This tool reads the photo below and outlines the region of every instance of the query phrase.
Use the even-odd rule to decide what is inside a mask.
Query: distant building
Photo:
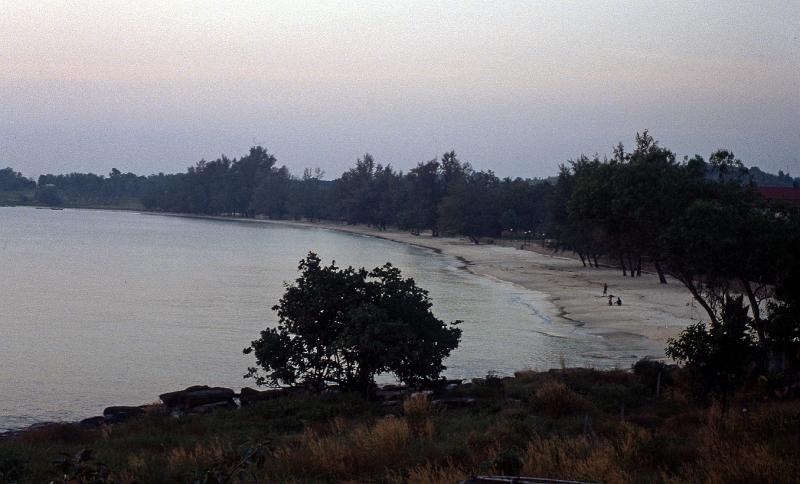
[[[780,201],[800,205],[800,188],[792,187],[756,187],[756,191],[762,195],[765,198],[769,200]]]

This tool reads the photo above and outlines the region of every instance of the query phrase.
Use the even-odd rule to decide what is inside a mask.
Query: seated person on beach
[[[616,304],[617,306],[621,306],[622,304],[621,298],[617,297]]]
[[[608,295],[608,304],[610,307],[613,303],[613,295]]]

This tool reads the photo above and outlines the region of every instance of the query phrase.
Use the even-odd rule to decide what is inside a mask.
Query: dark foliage
[[[373,388],[375,374],[391,373],[404,383],[414,384],[435,380],[445,368],[442,362],[458,344],[461,331],[453,326],[459,322],[447,324],[433,316],[427,292],[416,285],[412,278],[403,278],[399,270],[390,264],[372,270],[348,268],[341,269],[334,265],[323,266],[318,256],[311,253],[299,265],[300,276],[273,309],[279,314],[279,326],[262,331],[261,337],[245,349],[245,353],[253,352],[264,375],[252,367],[248,376],[254,377],[260,385],[300,384],[319,389],[332,382],[345,388],[367,393]]]

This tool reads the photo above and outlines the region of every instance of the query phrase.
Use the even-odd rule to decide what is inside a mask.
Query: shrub
[[[589,401],[584,397],[577,393],[561,382],[545,382],[536,390],[533,401],[534,405],[546,415],[553,418],[557,418],[568,415],[571,415],[588,410],[591,406]]]
[[[689,371],[692,394],[697,401],[706,403],[713,397],[718,397],[725,404],[727,400],[744,382],[748,367],[756,360],[756,349],[749,330],[750,319],[748,315],[748,307],[743,304],[743,296],[726,298],[723,308],[721,322],[712,322],[709,326],[699,323],[686,328],[677,339],[669,339],[666,351],[667,355],[679,362],[684,363]]]
[[[274,385],[302,383],[316,389],[332,382],[343,388],[367,393],[374,388],[374,376],[379,373],[391,373],[404,383],[416,384],[437,379],[445,367],[442,362],[459,343],[461,331],[454,327],[459,321],[447,325],[433,315],[427,292],[417,286],[413,279],[404,279],[398,269],[388,264],[370,271],[352,268],[340,269],[333,264],[324,268],[318,255],[311,253],[299,264],[300,276],[273,308],[279,315],[279,327],[266,329],[244,352],[254,352],[258,364],[265,373],[261,374],[257,368],[251,368],[247,376],[255,378],[258,384]]]
[[[645,387],[655,393],[660,380],[661,389],[663,390],[666,386],[671,385],[672,381],[671,375],[666,364],[660,361],[645,358],[638,361],[633,365],[633,371]]]

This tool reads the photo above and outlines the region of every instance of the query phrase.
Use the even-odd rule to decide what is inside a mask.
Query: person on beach
[[[621,306],[622,304],[621,298],[617,297],[616,304],[617,306]]]
[[[613,305],[613,300],[612,302],[613,296],[614,295],[608,295],[608,305],[611,306]]]
[[[608,286],[607,283],[604,283],[603,290],[603,294],[604,296],[607,295]]]

